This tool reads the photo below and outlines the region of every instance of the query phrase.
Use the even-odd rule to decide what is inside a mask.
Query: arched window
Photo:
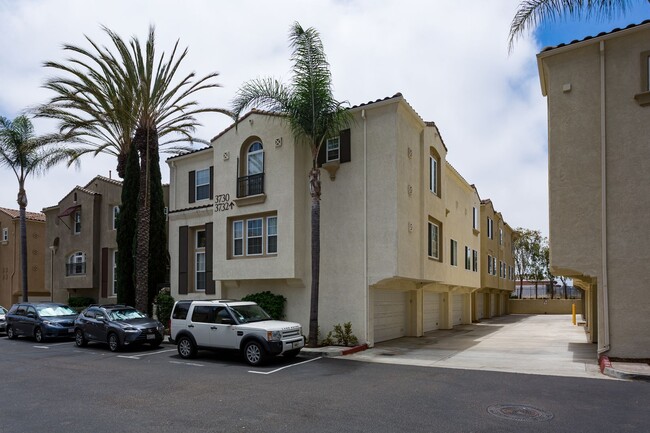
[[[257,137],[251,137],[243,143],[241,148],[238,181],[237,198],[245,197],[264,193],[264,174],[265,166],[263,146],[261,140]]]
[[[66,275],[84,275],[86,272],[86,258],[84,253],[80,251],[70,254],[66,268]]]
[[[262,143],[256,141],[251,144],[248,149],[247,154],[247,174],[249,176],[258,174],[263,173],[264,169],[264,155]]]

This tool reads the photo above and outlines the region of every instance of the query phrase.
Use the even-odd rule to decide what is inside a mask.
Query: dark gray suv
[[[90,341],[107,343],[111,351],[117,351],[125,346],[141,344],[148,344],[157,348],[163,340],[164,326],[158,321],[149,317],[132,307],[121,305],[103,305],[101,306],[91,306],[81,312],[75,322],[74,334],[76,346],[83,347]]]

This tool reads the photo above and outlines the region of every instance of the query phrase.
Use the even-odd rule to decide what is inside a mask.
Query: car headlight
[[[125,330],[123,331],[132,333],[136,332],[139,332],[139,330],[135,328],[129,327],[123,329]]]
[[[42,322],[44,323],[42,324],[52,327],[58,327],[61,325],[57,322],[51,321],[46,320]]]
[[[158,324],[157,327],[158,331],[162,333],[163,331],[164,333],[164,325],[160,324]]]
[[[282,337],[282,332],[280,331],[268,331],[267,334],[267,340],[270,341],[280,341]]]

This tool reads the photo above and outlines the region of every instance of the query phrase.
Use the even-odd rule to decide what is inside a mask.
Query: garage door
[[[384,290],[375,290],[374,313],[374,341],[379,342],[406,336],[408,311],[407,292]]]
[[[484,317],[484,297],[485,297],[483,293],[476,293],[475,298],[475,312],[477,320],[483,319]]]
[[[500,295],[500,312],[499,310],[500,315],[505,315],[506,313],[507,295],[502,295],[504,294]]]
[[[453,294],[452,313],[452,325],[462,324],[463,306],[463,294]]]
[[[494,317],[497,316],[497,305],[498,299],[496,294],[490,294],[491,301],[490,304],[490,317]]]
[[[440,317],[440,303],[439,301],[440,297],[439,293],[434,293],[425,291],[423,295],[423,306],[424,310],[423,319],[423,331],[426,332],[439,329]]]

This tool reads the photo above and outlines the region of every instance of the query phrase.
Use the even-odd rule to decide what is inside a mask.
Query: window
[[[112,277],[113,275],[112,282],[112,295],[115,296],[117,295],[117,250],[113,250],[113,272]]]
[[[487,217],[487,236],[489,239],[493,239],[493,220],[489,217]]]
[[[119,210],[120,210],[119,206],[113,206],[112,211],[112,229],[115,230],[117,229],[117,219],[119,214]]]
[[[74,221],[73,225],[75,234],[79,234],[81,231],[81,212],[77,210],[77,211],[74,212]]]
[[[430,172],[429,187],[431,192],[438,195],[438,160],[434,156],[430,156]]]
[[[84,275],[86,272],[86,265],[85,254],[82,252],[76,252],[69,257],[68,262],[66,268],[66,276],[77,275]]]
[[[472,250],[472,268],[473,272],[478,272],[478,253],[476,250]]]
[[[247,155],[247,175],[251,176],[252,175],[263,173],[264,167],[264,157],[263,148],[261,143],[256,141],[250,145]]]
[[[470,248],[467,246],[465,246],[465,269],[467,270],[471,270],[472,259],[471,252]]]
[[[336,138],[331,138],[327,140],[326,145],[326,162],[335,161],[340,160],[340,141],[339,137],[334,137]]]
[[[247,220],[247,227],[246,232],[247,240],[246,247],[247,245],[246,252],[247,255],[261,255],[263,251],[262,245],[263,241],[263,227],[262,229],[263,222],[262,218]]]
[[[499,245],[503,245],[503,229],[501,228],[499,228]]]
[[[488,254],[487,260],[488,270],[488,274],[492,274],[492,257],[489,255]]]
[[[264,194],[264,152],[262,142],[255,140],[249,144],[243,143],[240,153],[241,157],[239,165],[239,170],[237,180],[237,197],[240,198],[251,196]]]
[[[503,262],[501,261],[499,261],[499,277],[502,278],[503,278]]]
[[[473,214],[472,227],[474,230],[478,230],[478,223],[479,219],[478,214],[478,210],[475,206],[471,209],[473,210]]]
[[[450,261],[452,266],[457,266],[457,241],[451,239],[450,244],[450,249],[451,259]]]
[[[440,259],[439,250],[439,231],[440,231],[439,227],[436,223],[429,221],[428,226],[428,256],[434,259],[438,260]]]
[[[8,241],[9,237],[9,235],[8,228],[2,228],[2,235],[1,240],[4,242]]]
[[[267,217],[267,254],[277,254],[277,216]]]
[[[195,187],[196,191],[195,194],[196,200],[205,200],[210,198],[210,168],[202,170],[196,170],[196,183]]]
[[[243,256],[243,221],[233,221],[233,256]]]
[[[276,214],[269,216],[262,216],[251,218],[244,220],[234,220],[231,227],[232,232],[230,253],[232,257],[257,256],[276,255],[278,252],[278,223]]]
[[[492,275],[496,275],[497,274],[496,263],[496,257],[492,257]]]
[[[195,291],[205,291],[206,285],[206,255],[205,251],[206,243],[206,230],[196,231],[195,244]]]

